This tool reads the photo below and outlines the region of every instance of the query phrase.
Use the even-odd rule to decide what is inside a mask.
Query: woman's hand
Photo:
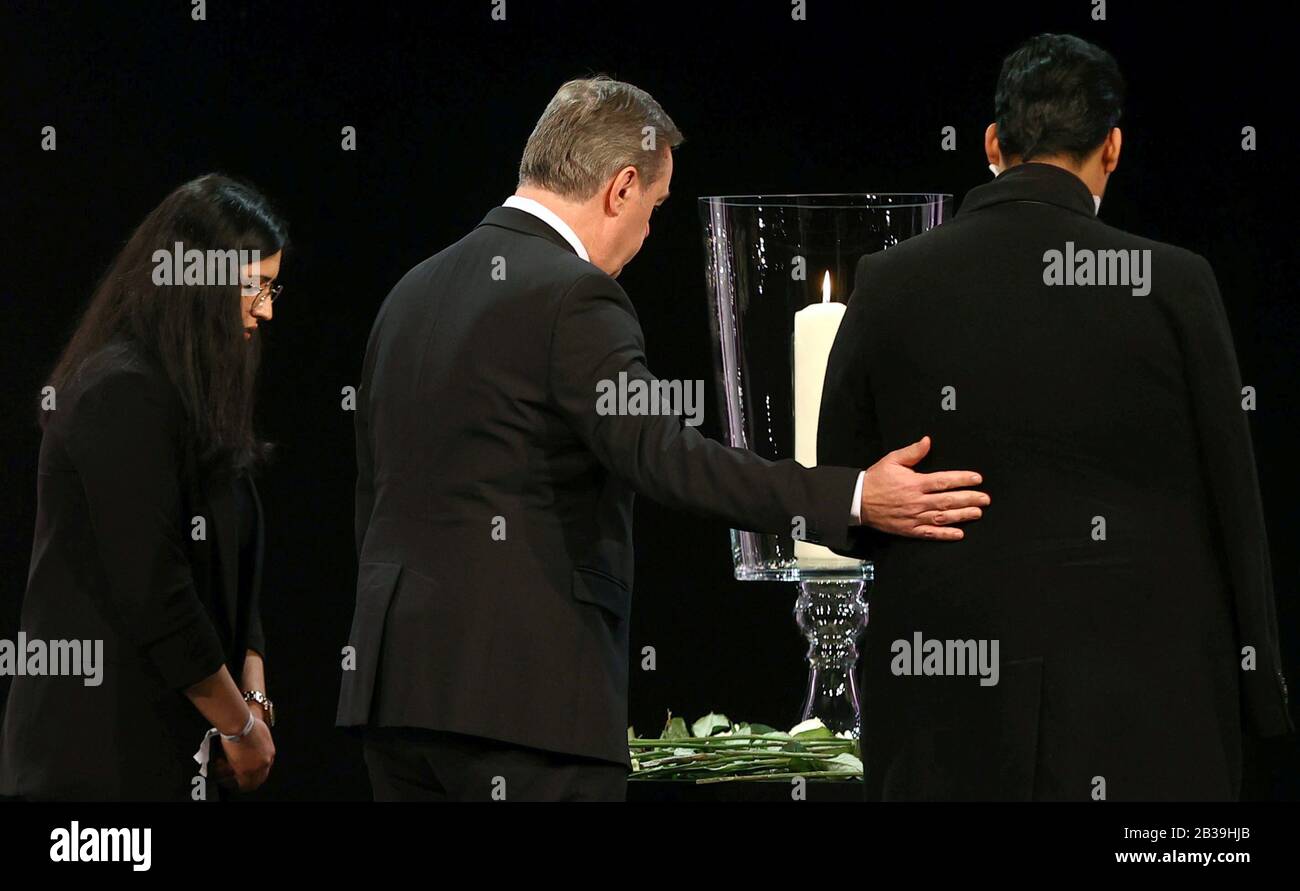
[[[236,783],[241,790],[255,789],[264,782],[274,758],[274,747],[267,724],[257,717],[262,713],[260,706],[254,711],[247,702],[224,665],[208,677],[186,689],[185,693],[213,727],[225,734],[236,734],[243,730],[251,713],[254,719],[254,726],[247,736],[237,741],[222,740],[222,749],[229,764],[223,765],[214,753],[211,766],[218,779]],[[260,681],[261,661],[259,655],[257,662]]]
[[[234,782],[241,791],[251,791],[262,785],[267,778],[275,757],[275,750],[269,727],[258,715],[259,708],[253,712],[254,726],[248,735],[239,740],[232,741],[222,738],[222,748],[229,766],[229,771],[219,771],[219,779]],[[250,703],[250,708],[257,704]]]
[[[243,691],[266,690],[264,659],[260,653],[251,649],[247,649],[241,677]],[[231,760],[223,759],[218,776],[220,781],[230,785],[237,784],[241,791],[250,791],[263,784],[269,774],[270,762],[259,777],[245,778],[239,776],[238,768],[234,767]],[[269,724],[270,714],[259,702],[247,701],[248,706],[258,723],[265,732],[270,749],[271,762],[274,760],[274,747]],[[223,742],[223,750],[229,753],[230,747],[245,744],[259,731],[255,730],[239,743]],[[253,779],[257,781],[251,785],[244,785]]]

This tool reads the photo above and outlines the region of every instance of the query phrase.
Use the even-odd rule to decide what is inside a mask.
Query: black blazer
[[[0,793],[25,797],[81,800],[188,798],[197,767],[192,757],[209,725],[182,691],[226,664],[238,684],[246,648],[266,652],[258,604],[262,546],[261,508],[253,488],[258,517],[253,573],[239,593],[235,481],[229,473],[197,473],[179,398],[161,369],[128,342],[118,342],[89,359],[75,382],[56,394],[57,406],[44,429],[38,466],[37,515],[32,558],[20,626],[30,640],[103,640],[103,684],[88,688],[79,677],[16,677],[10,688],[0,740]],[[206,539],[193,541],[194,517],[206,520]]]
[[[1261,499],[1231,335],[1211,266],[1198,254],[1120,231],[1097,220],[1089,190],[1078,177],[1056,166],[1027,162],[970,191],[953,221],[859,262],[855,286],[828,364],[819,432],[819,458],[835,463],[870,464],[886,452],[931,433],[934,447],[920,469],[971,468],[983,473],[992,504],[959,542],[934,544],[858,531],[852,554],[874,557],[877,572],[862,668],[867,791],[875,797],[1087,798],[1095,775],[1108,778],[1108,798],[1234,798],[1239,780],[1241,709],[1261,734],[1290,729]],[[999,640],[1002,678],[998,685],[894,674],[892,643],[920,631],[926,639]],[[1135,295],[1133,287],[1046,285],[1044,252],[1068,249],[1150,250],[1150,293]],[[1240,670],[1245,646],[1255,647],[1256,667]]]
[[[412,726],[459,732],[627,764],[628,633],[633,581],[633,492],[746,529],[789,533],[794,515],[807,518],[809,539],[845,545],[857,469],[824,466],[809,470],[790,460],[772,462],[703,437],[676,416],[603,416],[597,413],[597,383],[620,375],[652,381],[635,308],[616,281],[576,255],[559,233],[524,210],[494,208],[470,235],[409,271],[384,302],[368,342],[357,403],[356,535],[360,568],[351,644],[356,668],[344,671],[338,714],[340,726]]]

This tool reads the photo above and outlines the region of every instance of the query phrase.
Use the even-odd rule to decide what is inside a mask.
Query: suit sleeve
[[[598,409],[599,383],[617,383],[622,372],[628,381],[656,381],[646,364],[643,335],[630,301],[613,280],[593,274],[579,279],[560,302],[552,335],[549,387],[560,412],[604,466],[634,490],[670,508],[685,510],[727,523],[735,529],[790,535],[796,517],[804,518],[805,538],[828,545],[848,545],[849,507],[859,470],[843,467],[804,468],[792,459],[771,462],[746,449],[729,447],[704,437],[679,417],[649,414],[602,414]]]
[[[256,652],[266,660],[266,642],[260,607],[263,569],[262,563],[265,552],[265,518],[255,484],[251,477],[246,481],[253,495],[253,500],[257,508],[256,557],[254,569],[255,577],[252,581],[252,595],[249,607],[249,624],[247,640],[247,648]]]
[[[64,442],[80,478],[100,560],[107,577],[107,593],[131,641],[149,658],[172,689],[183,689],[217,672],[225,661],[219,637],[197,593],[182,536],[190,532],[191,519],[182,515],[177,451],[172,436],[178,424],[161,395],[150,392],[147,377],[118,372],[91,387],[78,397]]]
[[[363,393],[359,388],[357,409],[355,413],[355,437],[358,469],[355,490],[355,507],[354,524],[355,544],[358,557],[360,556],[374,503],[373,466],[369,443],[369,435],[363,408],[359,405],[363,397]]]
[[[830,354],[824,380],[818,425],[817,456],[819,463],[869,467],[881,458],[885,452],[876,419],[875,406],[862,345],[866,297],[865,287],[867,258],[859,260],[854,287]],[[861,559],[872,559],[887,535],[873,528],[864,525],[851,528],[848,546],[838,552]]]
[[[251,616],[247,642],[247,648],[256,652],[265,660],[266,652],[266,646],[259,605],[254,604],[251,610]]]
[[[1231,586],[1241,646],[1253,646],[1257,655],[1256,669],[1244,673],[1243,690],[1258,732],[1269,737],[1293,730],[1288,712],[1285,680],[1282,674],[1269,550],[1248,417],[1242,405],[1242,381],[1227,317],[1211,265],[1198,255],[1198,269],[1186,303],[1181,305],[1185,370],[1206,484],[1226,562],[1225,568]]]
[[[361,380],[357,390],[354,417],[357,472],[355,491],[354,531],[356,552],[359,560],[362,551],[374,503],[373,458],[370,443],[368,404],[368,395],[374,360],[376,334],[379,324],[378,318],[371,334],[363,364]]]

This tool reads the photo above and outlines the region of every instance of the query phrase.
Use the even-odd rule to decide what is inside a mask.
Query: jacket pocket
[[[359,568],[356,608],[348,643],[354,650],[355,664],[351,671],[344,669],[336,722],[340,726],[364,725],[368,722],[381,659],[385,623],[402,568],[398,563],[363,563]]]
[[[598,570],[578,567],[574,570],[572,578],[572,596],[577,600],[601,607],[621,621],[626,621],[630,618],[631,604],[631,592],[621,582]]]

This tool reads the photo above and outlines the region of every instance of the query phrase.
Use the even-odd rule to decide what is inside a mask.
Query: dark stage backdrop
[[[1294,200],[1294,39],[1271,21],[1268,4],[1109,3],[1106,21],[1094,21],[1089,0],[1032,4],[808,2],[808,21],[793,22],[788,0],[633,3],[509,0],[506,22],[491,21],[491,0],[411,4],[208,1],[206,22],[191,21],[189,2],[6,2],[0,25],[4,64],[3,277],[4,520],[0,556],[0,637],[14,638],[33,536],[38,390],[98,277],[134,226],[172,187],[213,169],[249,178],[274,197],[291,222],[293,246],[281,275],[287,291],[262,335],[267,340],[259,415],[280,456],[261,481],[269,529],[264,601],[270,689],[281,711],[276,768],[260,798],[361,800],[370,794],[357,743],[331,727],[354,589],[352,415],[340,408],[340,388],[356,383],[366,336],[381,300],[405,270],[463,235],[513,190],[521,148],[549,97],[569,77],[604,72],[650,90],[684,131],[671,193],[645,246],[620,279],[643,319],[651,366],[661,377],[708,380],[705,433],[717,436],[697,196],[753,192],[946,191],[957,196],[990,179],[981,147],[1001,58],[1025,38],[1044,31],[1075,33],[1112,51],[1130,84],[1121,160],[1100,215],[1117,227],[1187,247],[1210,258],[1224,294],[1246,381],[1259,389],[1253,429],[1268,518],[1288,678],[1300,684],[1300,637],[1297,633],[1297,425]],[[633,649],[656,647],[657,671],[631,671],[631,719],[640,731],[657,731],[668,708],[691,719],[709,710],[781,726],[793,723],[803,690],[802,643],[791,620],[792,585],[734,582],[725,528],[638,499]],[[1296,749],[1273,742],[1252,753],[1247,791],[1251,797],[1300,799]],[[340,129],[357,127],[357,151],[340,150]],[[57,151],[39,149],[43,126],[57,127]],[[1241,149],[1244,126],[1258,129],[1258,151]],[[956,151],[940,147],[944,126],[956,127]]]

